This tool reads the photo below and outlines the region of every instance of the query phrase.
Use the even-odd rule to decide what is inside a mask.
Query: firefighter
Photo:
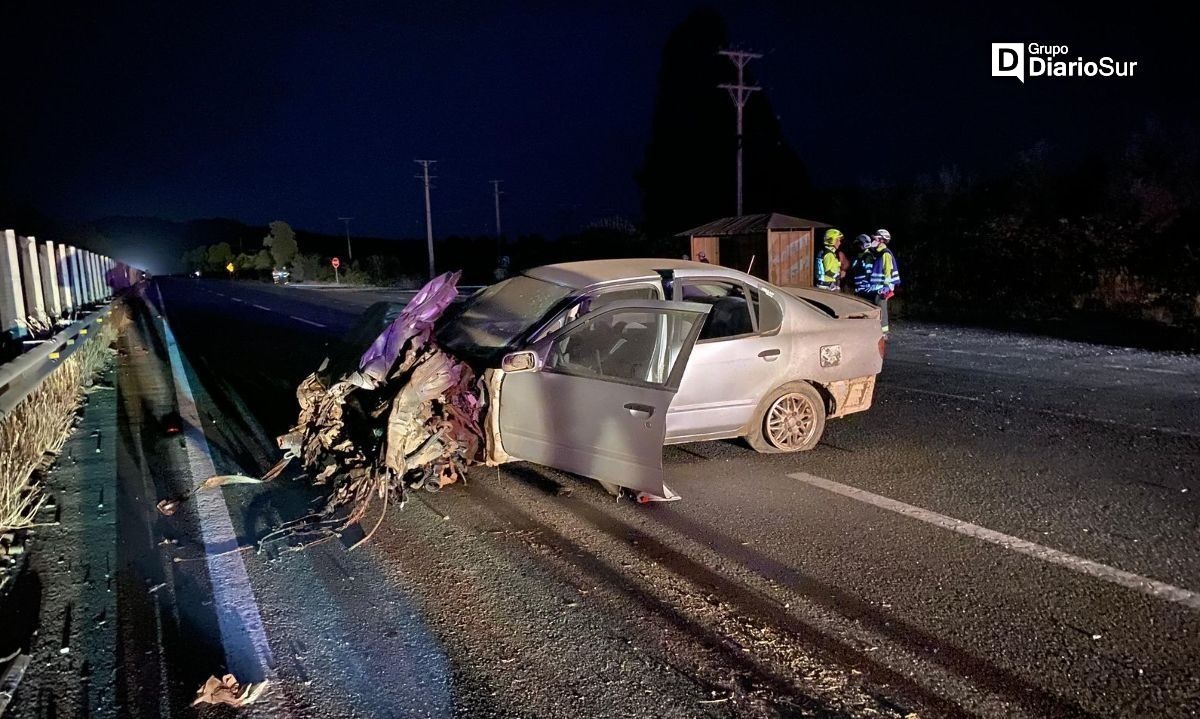
[[[873,254],[871,250],[874,244],[874,240],[869,234],[859,234],[855,240],[856,253],[851,263],[849,273],[854,294],[867,300],[870,289],[870,279],[873,267]]]
[[[843,236],[842,232],[835,228],[830,228],[825,231],[823,246],[818,256],[815,283],[818,288],[833,291],[839,291],[843,270],[838,253]]]
[[[900,282],[897,261],[888,246],[891,239],[890,233],[885,229],[878,229],[874,236],[860,235],[857,239],[860,251],[854,262],[852,269],[856,294],[879,307],[882,332],[886,338],[889,332],[888,301],[894,294],[895,288]]]

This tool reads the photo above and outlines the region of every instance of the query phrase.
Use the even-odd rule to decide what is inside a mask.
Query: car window
[[[699,341],[717,340],[751,334],[755,332],[755,320],[752,314],[755,310],[744,286],[739,283],[705,280],[704,281],[682,282],[679,288],[679,300],[708,304],[712,308],[701,331]]]
[[[538,331],[535,341],[547,337],[581,316],[596,311],[604,306],[613,302],[628,300],[657,300],[662,299],[660,292],[656,287],[648,285],[635,285],[602,289],[590,295],[583,297],[566,309],[557,317],[545,327]]]
[[[767,334],[778,330],[782,325],[783,309],[779,302],[768,292],[751,288],[752,302],[758,315],[758,331],[762,334]]]
[[[696,313],[665,310],[650,311],[634,309],[594,312],[590,314],[579,324],[569,328],[554,340],[545,366],[546,370],[578,376],[605,378],[625,382],[663,386],[667,385],[686,339],[700,318]]]
[[[490,350],[500,350],[506,348],[522,334],[539,321],[557,305],[571,294],[572,289],[527,276],[519,275],[490,286],[468,300],[461,312],[438,331],[438,338],[447,349],[475,356],[482,356]]]

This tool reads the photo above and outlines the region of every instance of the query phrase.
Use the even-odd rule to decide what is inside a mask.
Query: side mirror
[[[507,373],[513,373],[533,370],[537,368],[537,355],[532,351],[527,350],[510,353],[504,356],[501,362],[501,369]]]

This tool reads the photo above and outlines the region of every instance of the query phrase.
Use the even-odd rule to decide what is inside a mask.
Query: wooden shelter
[[[703,254],[710,262],[741,270],[779,286],[809,287],[814,285],[815,240],[817,232],[831,226],[826,223],[775,213],[765,213],[718,219],[677,235],[690,238],[690,258],[696,261]]]

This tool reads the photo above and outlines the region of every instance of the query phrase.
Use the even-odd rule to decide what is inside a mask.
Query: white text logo
[[[991,68],[993,77],[1014,77],[1024,83],[1028,77],[1132,77],[1138,61],[1117,60],[1109,56],[1091,59],[1078,56],[1069,60],[1070,48],[1066,45],[1050,45],[1035,43],[991,43]]]

